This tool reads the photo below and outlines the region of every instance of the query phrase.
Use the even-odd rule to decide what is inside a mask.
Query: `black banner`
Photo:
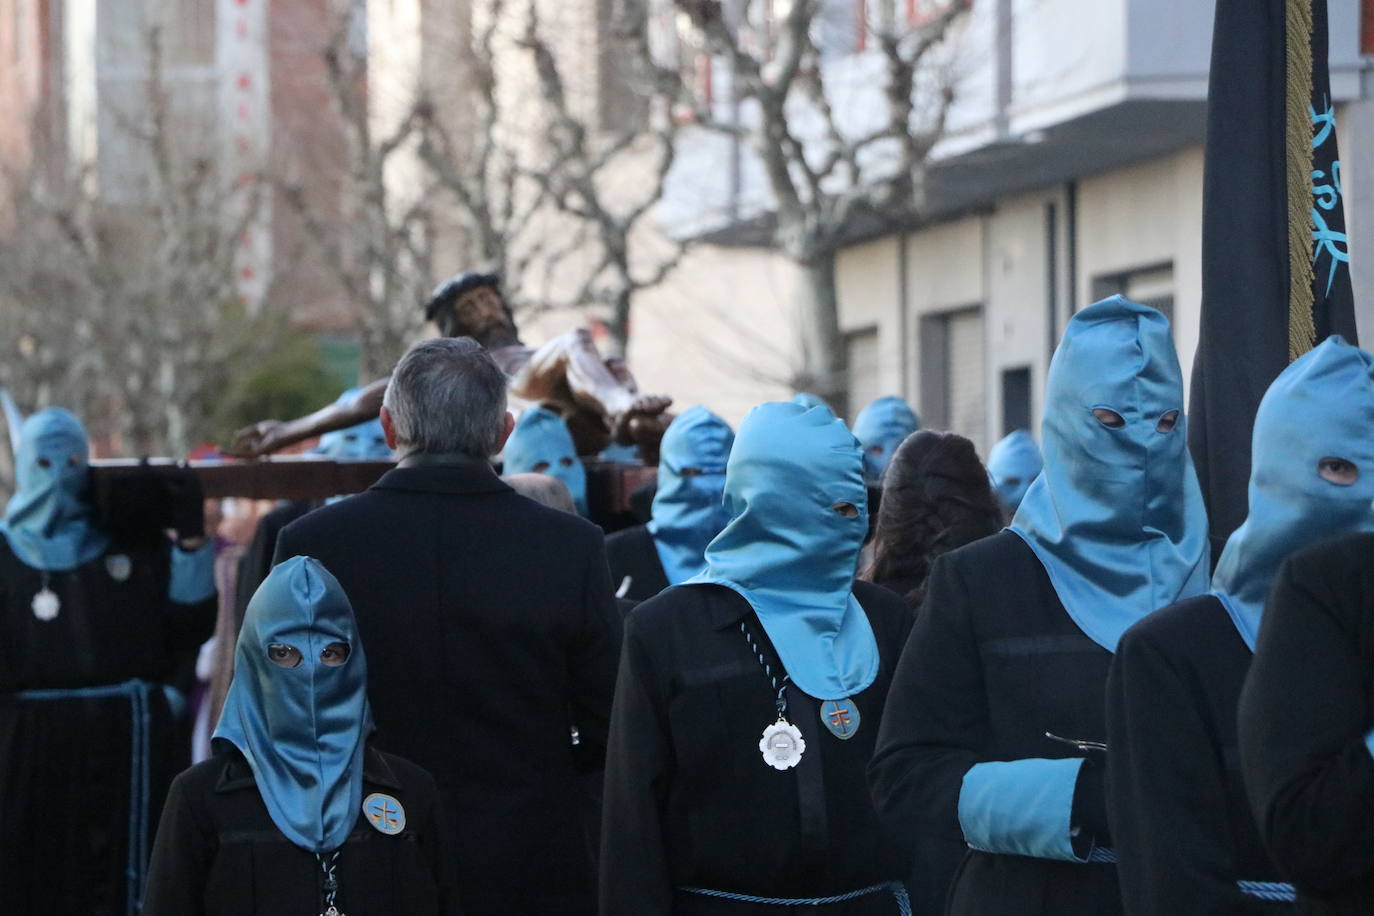
[[[1287,71],[1285,12],[1286,0],[1217,0],[1209,88],[1203,200],[1202,302],[1200,340],[1193,368],[1188,436],[1210,516],[1214,561],[1224,541],[1246,517],[1252,428],[1256,409],[1267,387],[1289,362],[1289,256],[1286,123]],[[1312,88],[1308,119],[1312,127],[1311,249],[1305,253],[1313,268],[1313,317],[1318,342],[1334,332],[1355,343],[1355,327],[1328,67],[1326,0],[1312,0]]]

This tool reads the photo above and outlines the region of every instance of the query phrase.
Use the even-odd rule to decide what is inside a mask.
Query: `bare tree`
[[[0,242],[0,322],[13,349],[0,363],[0,379],[27,408],[59,404],[83,415],[93,436],[123,450],[143,455],[168,450],[178,455],[210,436],[214,407],[230,373],[247,363],[264,338],[253,329],[262,318],[250,317],[235,288],[235,261],[239,238],[254,215],[255,188],[250,185],[231,188],[218,174],[212,152],[189,143],[187,125],[176,120],[163,76],[159,32],[155,27],[146,34],[148,73],[135,111],[120,112],[131,161],[137,163],[143,179],[135,193],[112,200],[86,170],[57,190],[27,175],[11,175],[9,200],[17,225]]]
[[[517,310],[526,305],[526,272],[546,255],[545,242],[529,229],[546,199],[536,186],[523,179],[518,151],[505,130],[506,115],[499,92],[500,73],[495,54],[496,33],[506,14],[505,0],[489,0],[481,10],[481,25],[475,29],[457,29],[449,44],[456,69],[460,69],[465,82],[454,81],[453,90],[461,94],[463,123],[457,130],[436,105],[422,106],[423,119],[418,154],[439,186],[452,197],[451,213],[463,233],[464,260],[474,268],[497,273],[503,277],[503,294]]]
[[[530,2],[519,46],[529,54],[547,124],[545,156],[539,165],[526,171],[559,213],[580,223],[573,238],[585,238],[594,252],[580,285],[566,304],[577,306],[600,305],[609,310],[611,336],[622,353],[628,343],[633,299],[638,292],[658,285],[679,265],[687,247],[684,240],[652,252],[654,233],[645,224],[661,197],[675,158],[678,123],[669,116],[652,117],[655,108],[664,109],[664,97],[652,91],[634,101],[633,107],[644,116],[623,118],[615,129],[597,129],[577,114],[555,55],[545,37],[537,4]],[[642,50],[633,41],[621,41],[620,54],[632,55]]]
[[[941,136],[953,95],[952,80],[938,71],[939,50],[968,7],[966,0],[949,0],[938,14],[916,27],[897,22],[895,16],[862,25],[868,56],[881,62],[881,70],[872,74],[882,85],[872,98],[877,122],[858,130],[836,108],[831,80],[835,70],[824,61],[818,37],[823,0],[792,0],[787,5],[769,0],[662,0],[691,23],[701,47],[727,72],[740,116],[718,119],[702,102],[678,69],[657,61],[648,72],[657,87],[693,111],[697,125],[742,139],[760,165],[773,201],[770,221],[773,244],[805,273],[804,301],[800,303],[802,368],[792,383],[842,405],[846,399],[846,352],[839,326],[835,274],[836,255],[859,218],[893,227],[919,214],[923,204],[923,171],[929,152]],[[648,50],[648,0],[622,0],[621,27]]]
[[[366,52],[349,39],[356,31],[351,17],[363,14],[359,4],[345,0],[332,5],[333,26],[328,43],[321,51],[327,93],[342,133],[346,153],[339,200],[322,207],[309,197],[300,176],[273,175],[272,182],[285,201],[301,218],[307,235],[342,292],[360,340],[360,377],[370,379],[384,376],[424,322],[419,307],[434,285],[434,190],[439,183],[430,176],[402,197],[389,171],[413,152],[429,116],[429,101],[417,93],[393,126],[378,135],[369,108]]]

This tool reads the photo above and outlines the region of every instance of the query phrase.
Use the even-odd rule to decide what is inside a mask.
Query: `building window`
[[[925,427],[952,431],[970,438],[981,452],[986,424],[986,407],[983,314],[980,306],[922,316],[919,327],[920,412]]]
[[[1097,301],[1115,295],[1121,295],[1128,299],[1158,309],[1172,324],[1174,315],[1174,279],[1172,262],[1164,262],[1122,272],[1094,276],[1092,283],[1093,300]]]
[[[1001,435],[1006,435],[1018,429],[1031,429],[1031,367],[1018,367],[1002,371],[1002,422]]]

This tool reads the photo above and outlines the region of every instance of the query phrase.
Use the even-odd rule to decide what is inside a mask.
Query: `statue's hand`
[[[653,417],[662,414],[672,403],[672,398],[658,395],[638,395],[627,412],[628,418],[639,417]]]
[[[656,395],[639,395],[633,402],[630,408],[614,417],[612,432],[613,439],[623,445],[638,445],[644,457],[654,456],[650,463],[656,462],[658,444],[672,418],[664,413],[672,402],[672,398]]]
[[[280,447],[279,432],[284,424],[274,420],[264,420],[236,431],[232,443],[224,452],[230,456],[242,458],[255,458],[269,453]]]

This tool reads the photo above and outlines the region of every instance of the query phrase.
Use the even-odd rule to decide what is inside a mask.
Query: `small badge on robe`
[[[405,829],[406,819],[404,809],[397,799],[389,795],[381,793],[372,793],[365,798],[362,805],[363,812],[369,823],[380,832],[388,836],[400,834]]]
[[[851,699],[846,698],[839,700],[827,700],[820,703],[820,718],[828,730],[841,740],[847,740],[856,734],[861,722],[860,712]]]
[[[111,578],[118,582],[124,582],[128,580],[132,571],[132,564],[129,556],[122,554],[112,554],[105,558],[106,569]]]
[[[31,608],[34,615],[38,620],[46,622],[54,620],[59,614],[61,603],[57,595],[45,586],[32,599]]]

